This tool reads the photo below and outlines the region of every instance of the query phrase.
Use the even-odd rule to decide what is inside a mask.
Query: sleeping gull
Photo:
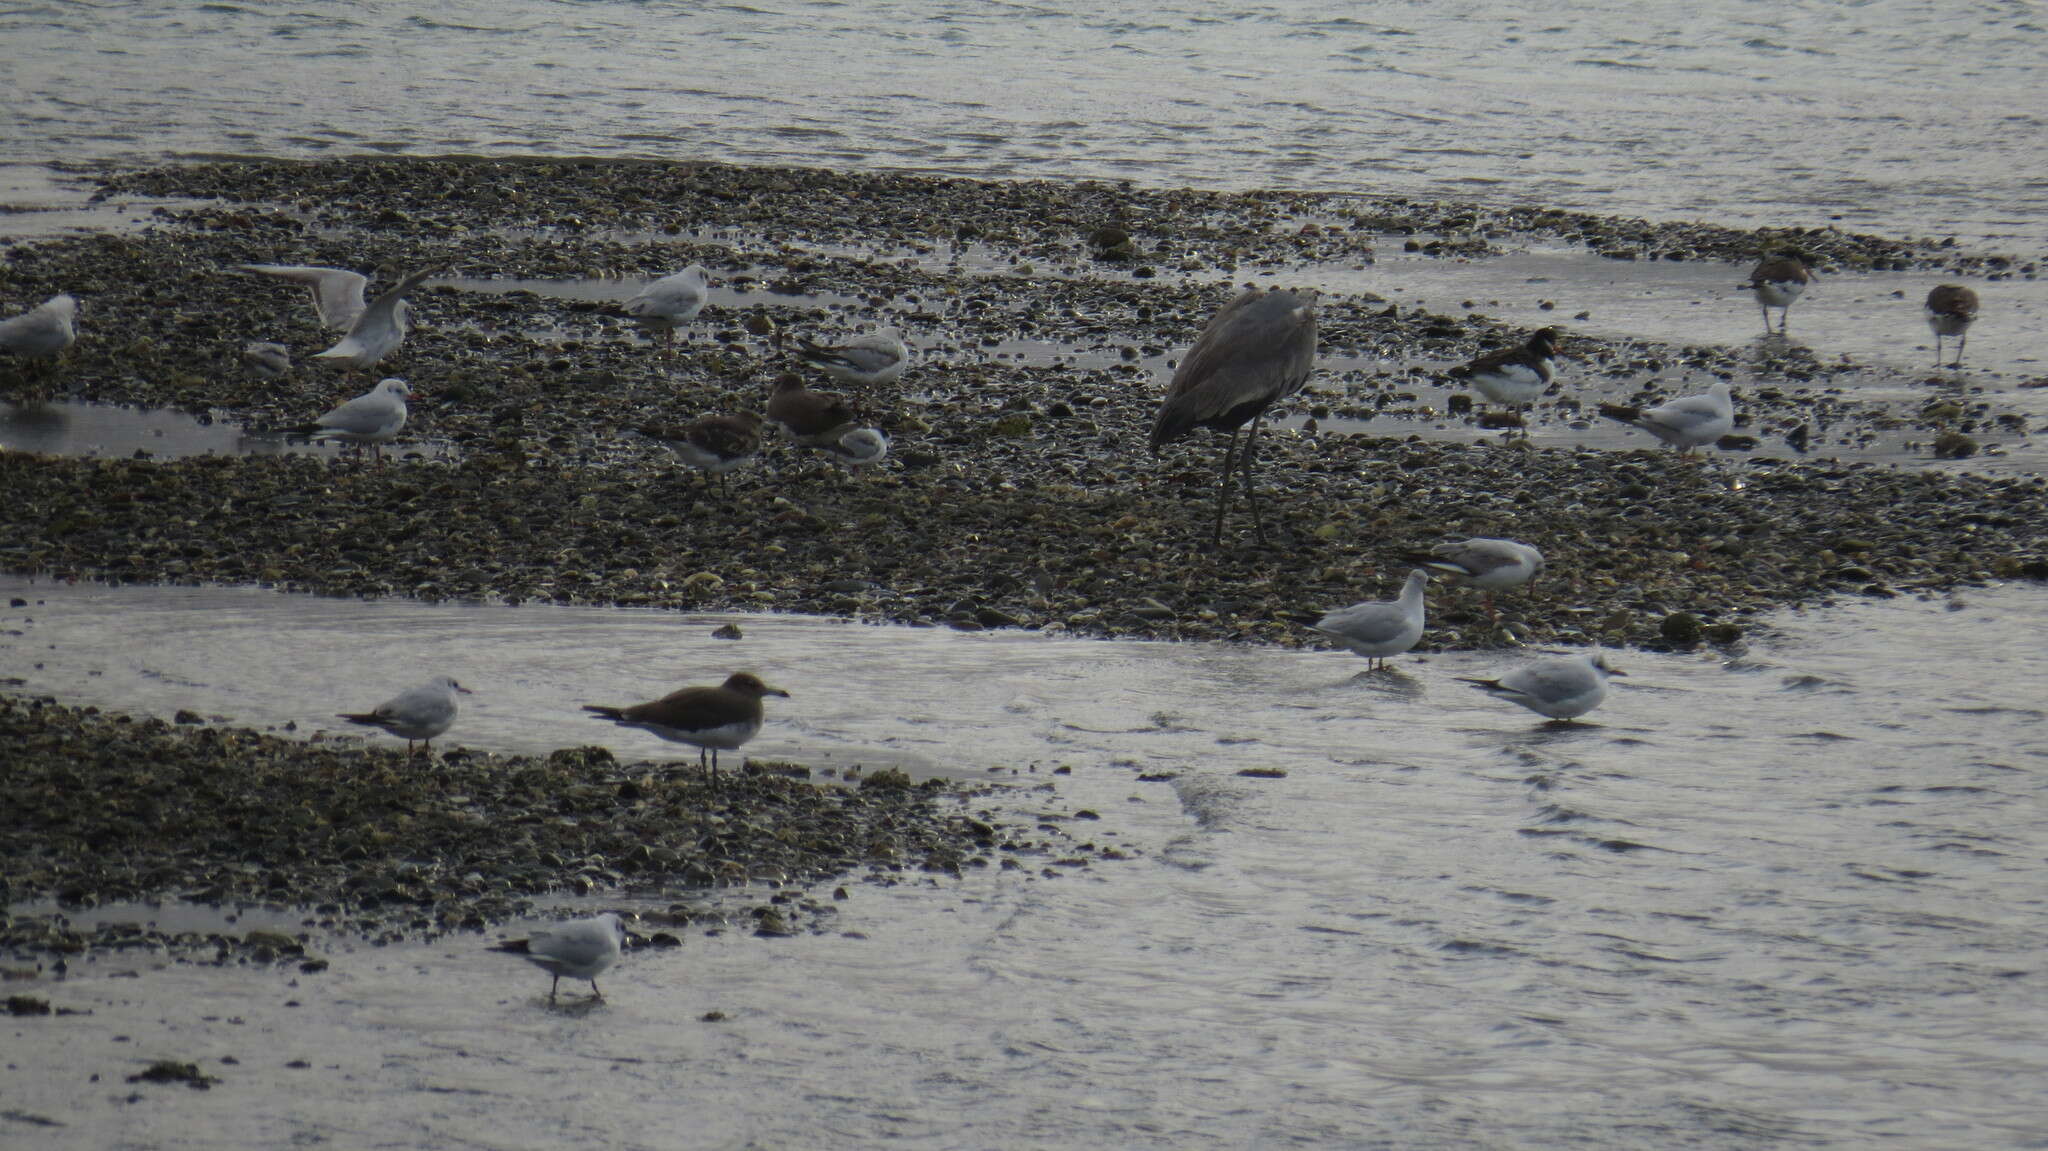
[[[405,424],[408,412],[406,400],[412,394],[406,380],[393,377],[382,380],[369,392],[345,402],[313,421],[287,429],[288,434],[306,436],[316,440],[338,439],[357,444],[369,444],[381,459],[381,444],[394,440]]]
[[[408,329],[410,307],[403,298],[426,280],[443,271],[441,267],[431,267],[408,274],[391,288],[377,296],[354,320],[342,340],[311,358],[336,366],[363,368],[372,366],[399,347]]]
[[[27,312],[0,322],[0,350],[29,359],[54,358],[76,341],[75,321],[77,301],[66,292],[53,297]]]
[[[798,358],[840,380],[859,385],[878,385],[892,381],[902,374],[908,365],[911,353],[894,327],[883,327],[838,346],[822,346],[800,338]]]
[[[1506,699],[1554,720],[1570,720],[1597,707],[1605,699],[1607,678],[1627,674],[1607,664],[1605,652],[1547,659],[1519,669],[1497,679],[1458,678],[1500,698]]]
[[[661,332],[666,347],[673,349],[676,328],[690,321],[702,310],[708,300],[709,282],[708,272],[702,264],[693,264],[679,272],[655,280],[622,305],[622,311],[643,327]]]
[[[359,714],[342,714],[337,717],[352,723],[380,728],[407,741],[407,753],[412,754],[414,741],[421,741],[431,755],[431,739],[451,728],[457,714],[457,694],[471,693],[448,676],[439,676],[410,689],[383,703],[370,712]]]
[[[1496,538],[1472,538],[1459,541],[1445,541],[1432,546],[1427,553],[1408,553],[1405,560],[1484,591],[1486,610],[1497,619],[1493,602],[1493,591],[1524,585],[1543,570],[1544,558],[1538,549],[1516,541]]]
[[[1332,611],[1310,626],[1368,661],[1368,671],[1376,665],[1383,667],[1386,658],[1408,651],[1420,640],[1424,629],[1424,589],[1429,577],[1425,570],[1417,568],[1410,572],[1398,599],[1391,601],[1367,601]]]
[[[369,283],[368,278],[357,272],[332,268],[294,265],[252,264],[237,266],[239,270],[302,285],[310,290],[314,307],[322,326],[346,331],[366,309],[365,291]]]
[[[1602,416],[1635,426],[1674,446],[1683,454],[1698,446],[1715,442],[1730,432],[1734,425],[1732,400],[1729,383],[1719,380],[1705,394],[1681,397],[1647,410],[1629,406],[1601,404],[1598,410]]]
[[[289,372],[292,365],[289,350],[282,344],[266,341],[252,341],[244,345],[241,354],[241,362],[259,377],[266,379],[275,379]]]
[[[619,914],[605,913],[594,917],[566,922],[552,928],[536,929],[525,939],[509,940],[493,946],[492,950],[517,954],[552,975],[549,1003],[555,1003],[560,978],[564,976],[590,981],[594,1000],[603,1000],[594,978],[612,966],[621,955],[625,940],[625,932]]]

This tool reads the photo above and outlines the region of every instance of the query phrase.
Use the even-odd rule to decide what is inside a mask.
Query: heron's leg
[[[1220,545],[1223,522],[1229,494],[1230,480],[1237,448],[1238,430],[1233,428],[1220,474],[1217,512],[1213,537],[1213,543]]]
[[[1255,537],[1263,544],[1266,540],[1261,519],[1257,506],[1252,474],[1255,440],[1263,417],[1261,413],[1254,417],[1239,460],[1247,502],[1251,510],[1255,527]]]

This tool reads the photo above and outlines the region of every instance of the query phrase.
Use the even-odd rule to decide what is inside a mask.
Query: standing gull
[[[312,422],[287,429],[288,434],[305,436],[318,440],[338,439],[357,444],[369,444],[381,459],[381,444],[393,441],[405,424],[408,413],[406,400],[412,394],[406,380],[393,377],[382,380],[369,392],[343,403]]]
[[[407,275],[391,288],[378,296],[354,318],[343,338],[333,346],[311,358],[331,365],[356,368],[369,368],[398,348],[408,331],[410,307],[403,298],[427,279],[442,272],[441,267],[429,267]]]
[[[1930,291],[1925,302],[1925,316],[1936,340],[1935,366],[1940,367],[1942,360],[1941,350],[1943,336],[1958,337],[1956,357],[1951,366],[1960,368],[1967,338],[1967,330],[1975,320],[1979,306],[1977,294],[1971,288],[1957,284],[1940,284]]]
[[[1627,674],[1607,664],[1605,653],[1595,652],[1590,654],[1547,659],[1517,670],[1497,679],[1457,678],[1491,694],[1518,704],[1554,720],[1570,720],[1597,707],[1605,699],[1607,678]]]
[[[1451,370],[1449,375],[1469,382],[1492,403],[1518,408],[1528,408],[1541,395],[1554,378],[1554,362],[1561,333],[1556,327],[1546,327],[1532,334],[1523,346],[1494,352]]]
[[[753,413],[708,414],[681,426],[647,425],[637,429],[641,435],[660,442],[690,467],[717,478],[721,494],[725,492],[724,475],[753,459],[761,447],[762,419]]]
[[[694,318],[708,302],[709,274],[702,264],[693,264],[681,271],[655,280],[622,305],[622,311],[646,329],[661,332],[665,348],[673,350],[676,329]]]
[[[883,327],[838,346],[821,346],[800,338],[798,355],[801,360],[842,381],[865,386],[878,385],[891,382],[903,373],[909,363],[911,352],[894,327]]]
[[[1683,454],[1697,446],[1715,442],[1733,429],[1733,409],[1729,383],[1722,381],[1714,384],[1706,394],[1682,397],[1646,410],[1623,405],[1601,404],[1598,411],[1601,415],[1639,428],[1674,446]]]
[[[380,728],[395,736],[406,739],[408,756],[413,752],[413,741],[421,741],[431,756],[431,739],[447,731],[455,721],[458,709],[456,695],[472,693],[450,677],[438,676],[383,703],[370,712],[359,714],[342,714],[337,717],[352,723]]]
[[[1204,329],[1181,362],[1171,382],[1150,437],[1150,450],[1156,459],[1162,447],[1202,427],[1231,433],[1220,476],[1213,543],[1220,544],[1233,464],[1240,469],[1258,540],[1265,541],[1250,474],[1256,437],[1263,414],[1271,405],[1301,390],[1312,372],[1316,348],[1316,322],[1313,297],[1280,290],[1265,292],[1251,288],[1223,307]],[[1240,454],[1237,446],[1238,432],[1248,421],[1251,426]]]
[[[1407,561],[1484,591],[1486,611],[1497,621],[1493,598],[1494,591],[1524,585],[1543,570],[1544,558],[1537,548],[1511,540],[1494,538],[1472,538],[1459,541],[1445,541],[1432,546],[1427,553],[1410,553],[1404,557]]]
[[[1384,659],[1411,650],[1421,637],[1424,629],[1424,591],[1429,575],[1424,569],[1418,568],[1410,571],[1400,596],[1394,601],[1367,601],[1329,612],[1312,627],[1368,661],[1368,670],[1384,665]]]
[[[239,270],[305,286],[310,290],[314,307],[323,327],[346,331],[366,309],[365,291],[370,281],[364,275],[348,270],[309,266],[263,264],[237,265]]]
[[[585,705],[584,710],[625,726],[643,729],[662,739],[699,747],[701,767],[708,752],[711,779],[718,779],[717,751],[736,750],[758,734],[764,719],[763,698],[769,695],[788,697],[787,691],[767,685],[752,673],[733,673],[720,686],[688,686],[655,701],[624,707]]]
[[[1767,334],[1772,331],[1769,308],[1780,308],[1780,319],[1777,330],[1781,335],[1785,331],[1791,304],[1798,299],[1813,280],[1811,261],[1803,252],[1789,251],[1766,257],[1753,269],[1750,279],[1742,285],[1753,291],[1762,311]]]
[[[0,322],[0,351],[30,359],[54,358],[76,341],[75,319],[78,302],[67,292],[53,297],[27,312]]]
[[[549,997],[550,1004],[555,1002],[560,978],[565,976],[590,981],[594,1000],[603,1000],[594,978],[612,966],[621,955],[625,941],[625,932],[619,914],[605,913],[594,917],[566,922],[552,928],[535,930],[525,939],[509,940],[493,946],[492,950],[520,955],[553,976]]]

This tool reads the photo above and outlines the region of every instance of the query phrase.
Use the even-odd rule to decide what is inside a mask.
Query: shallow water
[[[81,5],[31,1],[0,12],[12,102],[0,129],[0,160],[153,159],[167,154],[578,153],[923,170],[973,175],[1131,178],[1152,185],[1363,190],[1529,202],[1632,214],[1959,236],[1990,248],[2039,254],[2048,238],[2048,146],[2037,89],[2048,29],[2035,5],[2013,1],[1962,8],[1929,0],[1648,3],[1602,0],[1524,14],[1476,2],[1312,3],[984,4],[945,0],[791,0],[675,7],[620,0],[458,0],[432,7],[307,0],[287,6],[226,3],[169,6],[130,1]]]
[[[0,1072],[7,1107],[66,1126],[9,1129],[53,1146],[546,1145],[669,1146],[683,1129],[697,1145],[1112,1146],[2023,1146],[2039,1139],[2048,1014],[2038,959],[2048,941],[2048,709],[2042,708],[2041,587],[2020,585],[1780,614],[1741,656],[1622,654],[1628,677],[1590,723],[1553,728],[1451,680],[1514,664],[1513,653],[1440,655],[1399,661],[1400,674],[1364,676],[1350,655],[875,627],[789,617],[741,617],[745,640],[711,639],[716,618],[627,610],[364,603],[241,590],[72,587],[14,581],[0,662],[29,691],[155,714],[180,705],[263,726],[375,701],[374,684],[448,671],[478,688],[451,738],[507,751],[604,739],[625,754],[661,754],[660,743],[581,718],[576,702],[638,696],[748,665],[792,690],[750,750],[763,756],[905,758],[980,776],[992,765],[1025,770],[1010,809],[1034,812],[1038,785],[1102,818],[1067,823],[1069,834],[1126,848],[1131,861],[852,886],[833,934],[784,940],[692,933],[680,951],[634,952],[603,980],[607,1004],[546,1009],[544,977],[467,939],[383,949],[334,940],[326,974],[176,966],[113,978],[147,960],[114,956],[28,990],[93,1015],[10,1021],[38,1053]],[[118,1081],[160,1057],[197,1060],[225,1080],[208,1093]]]

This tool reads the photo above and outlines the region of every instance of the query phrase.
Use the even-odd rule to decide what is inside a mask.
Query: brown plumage
[[[1260,419],[1271,405],[1301,390],[1312,372],[1316,346],[1316,325],[1313,297],[1279,290],[1266,292],[1252,288],[1229,302],[1208,324],[1178,366],[1150,436],[1150,450],[1156,458],[1162,447],[1202,427],[1231,433],[1220,477],[1214,540],[1219,544],[1233,466],[1240,468],[1258,539],[1265,540],[1251,481],[1251,462]],[[1237,446],[1238,432],[1248,422],[1252,425],[1240,454]]]
[[[767,407],[767,420],[781,428],[793,440],[804,447],[825,448],[833,446],[858,425],[858,414],[846,400],[834,394],[811,391],[794,373],[786,373],[776,378]]]
[[[1777,331],[1782,334],[1786,328],[1790,305],[1800,297],[1813,279],[1810,258],[1801,252],[1789,251],[1767,256],[1753,270],[1749,279],[1743,286],[1753,291],[1759,303],[1768,334],[1772,328],[1768,313],[1770,308],[1777,307],[1781,313]]]
[[[725,490],[724,474],[743,465],[755,456],[761,447],[762,419],[753,413],[709,414],[683,425],[644,425],[637,429],[640,434],[663,444],[688,466],[717,478],[721,493]]]
[[[711,777],[717,779],[717,751],[736,750],[758,733],[764,719],[763,697],[770,695],[788,697],[788,691],[769,686],[750,672],[733,673],[719,686],[695,686],[683,688],[657,700],[626,707],[584,705],[584,710],[626,726],[648,731],[662,739],[700,748],[700,766],[708,753]]]
[[[1925,315],[1936,340],[1935,366],[1942,366],[1941,350],[1943,336],[1958,337],[1957,355],[1952,366],[1960,368],[1967,338],[1967,330],[1974,321],[1979,307],[1979,300],[1974,290],[1963,285],[1943,283],[1932,289],[1925,300]]]

